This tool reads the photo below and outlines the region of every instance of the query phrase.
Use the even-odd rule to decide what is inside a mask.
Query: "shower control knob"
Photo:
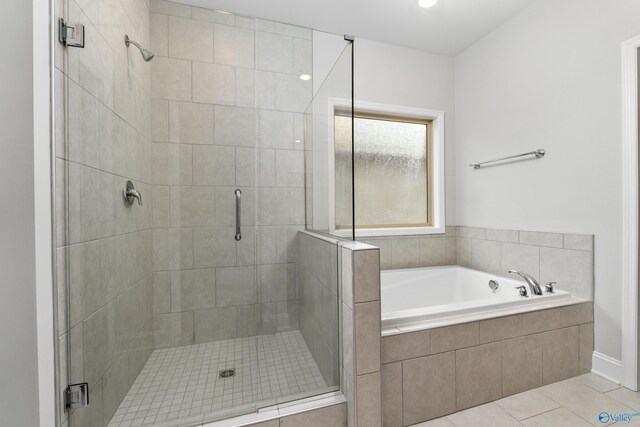
[[[130,180],[125,180],[123,184],[122,191],[122,195],[124,203],[126,207],[130,207],[134,204],[134,200],[137,200],[138,205],[142,206],[142,196],[139,191],[136,190],[132,181]]]

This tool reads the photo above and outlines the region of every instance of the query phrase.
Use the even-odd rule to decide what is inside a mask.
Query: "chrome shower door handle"
[[[235,240],[239,242],[242,238],[241,229],[241,200],[242,192],[239,188],[235,190],[236,204],[236,229]]]

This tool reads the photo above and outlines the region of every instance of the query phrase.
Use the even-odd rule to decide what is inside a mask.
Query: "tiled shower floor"
[[[149,425],[160,422],[222,410],[294,394],[305,393],[326,388],[326,384],[299,330],[268,335],[234,339],[167,349],[155,350],[125,397],[110,423],[110,427]],[[219,370],[235,367],[236,373],[233,378],[218,379]]]

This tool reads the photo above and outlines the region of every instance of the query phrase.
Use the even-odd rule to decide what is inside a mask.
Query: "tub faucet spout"
[[[523,278],[528,285],[532,294],[537,295],[542,295],[543,293],[540,286],[536,280],[529,273],[521,272],[514,270],[507,271],[511,274],[516,274]]]

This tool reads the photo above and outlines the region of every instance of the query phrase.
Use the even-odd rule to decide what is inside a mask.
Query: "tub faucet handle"
[[[514,288],[519,290],[519,295],[522,297],[528,297],[528,295],[527,288],[523,285],[521,286],[516,287]]]
[[[546,283],[545,288],[546,292],[549,293],[555,293],[554,287],[558,283],[554,281],[550,281]]]

